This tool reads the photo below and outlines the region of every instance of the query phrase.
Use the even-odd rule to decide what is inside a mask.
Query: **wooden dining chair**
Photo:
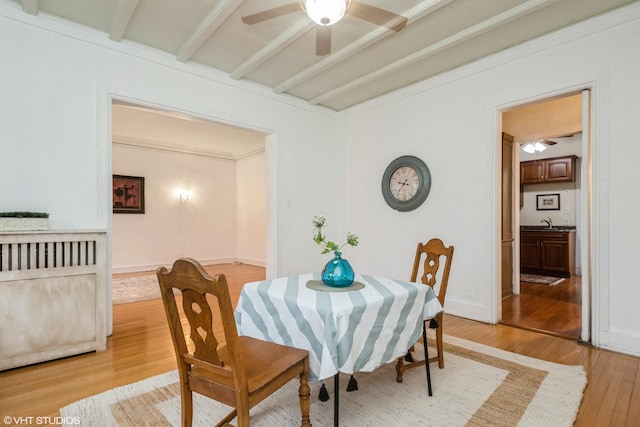
[[[310,427],[310,388],[308,384],[309,360],[308,351],[252,338],[238,335],[226,277],[221,274],[211,277],[196,260],[183,258],[175,261],[170,272],[165,267],[157,268],[157,276],[176,355],[180,380],[181,400],[181,419],[183,427],[191,426],[193,414],[193,391],[232,407],[232,411],[215,426],[225,426],[236,417],[238,427],[249,427],[249,410],[293,379],[299,377],[299,398],[302,417],[301,427]],[[190,328],[189,335],[193,351],[189,351],[173,289],[180,290],[183,312]],[[214,315],[210,302],[216,299],[220,316]],[[224,337],[224,343],[216,337]]]
[[[430,240],[426,244],[418,243],[410,281],[417,282],[418,278],[424,284],[433,288],[441,305],[444,307],[449,275],[455,246],[446,247],[440,239],[435,238]],[[442,311],[432,319],[425,320],[423,324],[423,334],[424,360],[414,361],[411,355],[412,347],[406,355],[398,359],[396,366],[397,382],[401,382],[405,370],[425,364],[425,359],[431,362],[438,361],[440,369],[444,368],[444,357],[442,335],[444,317]],[[429,358],[426,336],[428,328],[435,329],[437,355]],[[429,395],[431,395],[430,373],[429,364],[426,364]]]

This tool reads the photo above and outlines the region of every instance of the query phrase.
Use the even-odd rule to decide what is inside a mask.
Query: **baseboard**
[[[112,274],[147,272],[155,272],[156,268],[162,267],[171,268],[173,262],[166,264],[144,265],[112,267]],[[265,267],[266,263],[262,261],[234,258],[224,258],[222,259],[215,259],[211,260],[201,259],[197,260],[203,265],[211,265],[222,264],[239,263],[257,266],[261,267]]]
[[[491,320],[492,319],[491,310],[489,307],[482,306],[475,304],[471,304],[465,301],[461,301],[450,298],[447,298],[445,302],[445,313],[460,317],[485,323],[492,323]]]
[[[248,259],[239,258],[234,261],[234,263],[238,263],[250,265],[259,267],[263,267],[266,268],[266,262],[264,261],[260,261]]]
[[[598,339],[599,342],[592,344],[597,348],[604,349],[633,356],[640,357],[640,336],[636,334],[631,334],[627,332],[613,331],[600,331]]]

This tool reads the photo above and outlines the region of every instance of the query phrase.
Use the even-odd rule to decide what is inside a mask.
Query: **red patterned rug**
[[[566,279],[557,277],[541,275],[530,274],[520,273],[520,281],[529,283],[542,284],[552,286],[556,285],[564,281]]]

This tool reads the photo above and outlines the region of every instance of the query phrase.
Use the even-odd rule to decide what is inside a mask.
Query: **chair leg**
[[[404,366],[405,357],[404,356],[397,358],[396,371],[397,375],[396,376],[396,380],[399,384],[403,382],[403,374],[405,369]]]
[[[428,391],[428,396],[433,396],[432,389],[429,358],[428,354],[427,337],[427,333],[426,322],[423,322],[423,340],[424,352],[426,371]]]
[[[308,366],[307,364],[300,375],[299,397],[302,420],[301,421],[301,427],[311,427],[310,416],[310,388],[308,384]]]
[[[181,390],[181,423],[182,427],[192,427],[193,405],[193,399],[191,390],[185,388]]]
[[[250,427],[250,417],[248,401],[246,402],[236,402],[237,406],[236,407],[237,412],[236,419],[236,427]]]

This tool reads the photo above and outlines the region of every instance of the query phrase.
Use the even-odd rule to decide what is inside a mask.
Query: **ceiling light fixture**
[[[332,25],[341,20],[351,4],[351,0],[301,0],[301,7],[313,21],[320,25],[327,26]]]
[[[533,154],[533,153],[540,152],[544,151],[547,147],[539,141],[531,141],[526,144],[522,147],[523,151]]]

